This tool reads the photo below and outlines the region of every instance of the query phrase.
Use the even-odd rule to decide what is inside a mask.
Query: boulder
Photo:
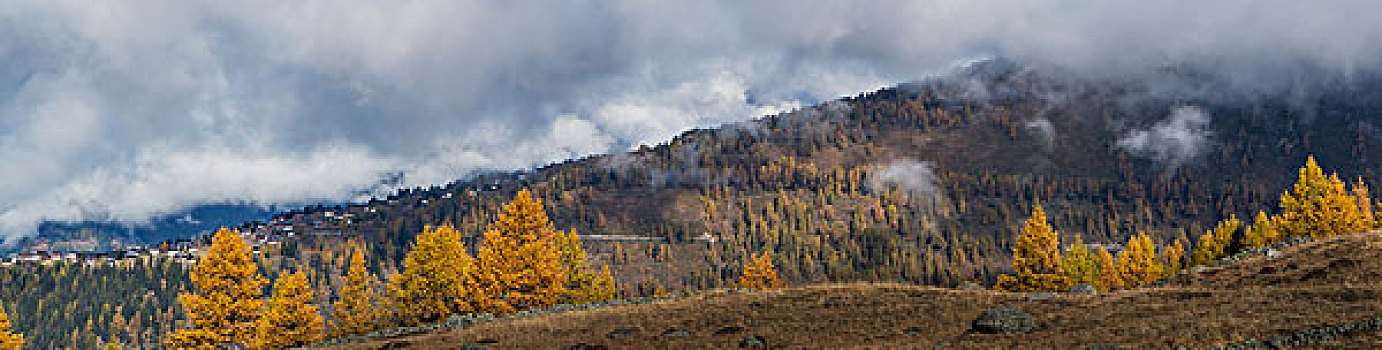
[[[1033,316],[1013,306],[1000,306],[983,312],[972,322],[971,331],[980,333],[991,334],[1020,333],[1029,332],[1035,328],[1035,321]]]
[[[742,338],[738,345],[741,348],[767,348],[767,343],[765,338],[761,336],[757,335],[753,335]]]
[[[1069,289],[1069,293],[1074,294],[1085,294],[1090,295],[1097,294],[1097,292],[1093,286],[1086,284],[1082,284],[1073,286]]]
[[[689,331],[677,326],[672,326],[665,330],[661,335],[664,337],[673,337],[671,338],[680,337],[687,337],[691,335]]]
[[[614,339],[625,338],[633,336],[639,333],[641,329],[637,327],[619,327],[612,330],[605,335],[609,338]]]

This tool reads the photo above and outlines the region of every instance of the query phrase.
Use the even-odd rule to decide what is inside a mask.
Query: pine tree
[[[1081,236],[1076,236],[1074,241],[1067,249],[1061,265],[1061,274],[1067,278],[1071,284],[1077,284],[1098,285],[1096,281],[1099,277],[1098,264],[1094,255],[1083,242]]]
[[[403,271],[392,278],[389,285],[390,301],[394,310],[394,321],[402,325],[412,325],[439,320],[453,313],[464,313],[474,311],[476,304],[484,302],[484,293],[477,288],[473,279],[475,261],[466,250],[459,234],[450,224],[437,227],[428,226],[417,236],[413,247],[406,255],[403,264]]]
[[[765,252],[745,262],[743,269],[743,274],[739,282],[740,288],[752,288],[756,290],[763,290],[779,288],[783,287],[784,283],[779,277],[770,256]]]
[[[1366,229],[1357,201],[1347,191],[1343,182],[1338,179],[1337,175],[1326,176],[1311,156],[1300,170],[1298,180],[1291,190],[1280,195],[1281,219],[1277,227],[1287,237],[1304,236],[1319,238],[1361,231]]]
[[[380,317],[379,311],[376,307],[377,297],[372,287],[374,279],[365,268],[364,248],[356,244],[351,257],[347,274],[343,279],[344,284],[340,293],[340,299],[334,305],[335,320],[331,333],[336,336],[355,335],[364,333],[375,328]]]
[[[7,315],[2,307],[0,307],[0,350],[18,350],[22,348],[24,343],[24,335],[13,332],[11,324]]]
[[[1126,286],[1132,288],[1145,286],[1160,279],[1163,275],[1163,267],[1158,258],[1155,245],[1147,234],[1140,233],[1130,238],[1125,248],[1118,256],[1118,268]]]
[[[300,346],[321,340],[324,336],[324,320],[313,301],[315,297],[305,273],[300,271],[280,277],[274,284],[272,297],[267,301],[264,313],[257,323],[257,332],[253,348],[258,349],[283,349]]]
[[[601,301],[595,298],[594,282],[596,278],[595,273],[590,270],[585,251],[581,245],[581,240],[574,229],[567,234],[559,231],[554,234],[554,243],[558,250],[567,293],[563,298],[565,303],[587,303]]]
[[[1234,234],[1241,229],[1242,223],[1235,218],[1231,218],[1219,223],[1215,228],[1206,232],[1200,239],[1196,246],[1195,250],[1192,254],[1192,264],[1199,266],[1208,266],[1213,264],[1219,259],[1224,257],[1228,254],[1227,249]]]
[[[216,233],[206,254],[198,263],[192,272],[191,277],[196,293],[184,293],[178,296],[191,327],[170,335],[167,340],[168,347],[178,349],[213,349],[228,343],[247,343],[254,335],[254,326],[260,315],[263,302],[261,298],[265,281],[257,272],[257,266],[248,248],[237,232],[223,228]]]
[[[1107,291],[1124,288],[1125,284],[1121,273],[1118,269],[1114,259],[1110,253],[1105,249],[1100,247],[1095,255],[1100,276],[1097,280],[1096,288]]]
[[[999,276],[998,285],[999,290],[1019,292],[1030,291],[1058,291],[1068,287],[1069,282],[1060,272],[1061,259],[1059,254],[1058,233],[1050,227],[1043,209],[1040,205],[1035,205],[1031,218],[1025,222],[1018,235],[1013,250],[1015,276]]]
[[[555,305],[565,293],[565,280],[558,250],[553,241],[557,231],[549,220],[540,199],[534,198],[527,189],[519,191],[513,200],[504,207],[497,219],[484,234],[484,245],[479,249],[477,275],[480,284],[487,294],[494,297],[493,301],[483,306],[482,311],[501,314],[519,310]]]

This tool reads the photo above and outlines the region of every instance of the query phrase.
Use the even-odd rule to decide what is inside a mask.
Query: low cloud
[[[1181,106],[1173,108],[1169,116],[1148,129],[1132,131],[1125,137],[1117,141],[1117,146],[1129,150],[1134,154],[1158,160],[1169,165],[1173,168],[1186,163],[1199,156],[1211,146],[1212,133],[1208,128],[1210,117],[1208,113],[1200,108],[1192,106]]]
[[[868,176],[868,184],[871,189],[880,191],[890,186],[896,186],[901,189],[905,190],[916,198],[930,200],[940,198],[943,194],[939,192],[933,163],[919,161],[912,159],[900,159],[887,164],[878,166]]]

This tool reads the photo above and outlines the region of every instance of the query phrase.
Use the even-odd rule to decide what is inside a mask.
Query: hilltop
[[[1382,345],[1382,302],[1382,239],[1382,232],[1369,232],[1305,243],[1282,249],[1278,257],[1258,256],[1234,264],[1188,272],[1163,286],[1094,295],[1068,294],[1049,295],[950,289],[891,283],[822,284],[746,293],[721,290],[651,304],[608,307],[526,319],[481,324],[456,332],[427,334],[348,345],[339,349],[413,348],[460,349],[464,344],[480,342],[493,349],[542,349],[582,343],[614,349],[659,349],[736,348],[745,337],[761,336],[769,348],[927,348],[982,349],[1005,348],[1082,348],[1108,345],[1126,348],[1216,347],[1253,340],[1281,340],[1286,345],[1298,344],[1304,348],[1371,349]],[[1028,333],[997,335],[969,332],[971,321],[980,313],[1000,305],[1015,306],[1035,316],[1035,329]],[[687,331],[683,336],[664,336],[664,331],[675,327]]]

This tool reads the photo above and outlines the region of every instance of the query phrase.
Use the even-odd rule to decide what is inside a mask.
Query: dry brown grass
[[[1022,295],[981,291],[965,291],[896,284],[826,284],[744,294],[719,291],[659,303],[615,307],[481,325],[458,332],[429,334],[348,346],[347,349],[376,349],[391,341],[408,343],[409,348],[445,349],[489,337],[499,342],[486,345],[496,349],[553,349],[576,343],[600,344],[613,349],[691,349],[736,348],[741,338],[752,334],[764,337],[771,348],[859,349],[930,349],[937,345],[959,349],[1079,349],[1094,345],[1117,345],[1121,348],[1167,348],[1173,345],[1205,347],[1237,341],[1281,336],[1312,327],[1334,325],[1382,315],[1382,237],[1375,233],[1336,238],[1286,249],[1286,256],[1276,259],[1255,258],[1235,265],[1194,274],[1168,286],[1098,295],[1065,295],[1043,300],[1030,300]],[[1015,305],[1035,315],[1039,328],[1021,335],[987,335],[966,333],[972,318],[987,308],[1001,304]],[[1374,332],[1333,340],[1311,348],[1382,349],[1382,335]],[[633,326],[642,329],[638,334],[616,340],[605,336],[612,328]],[[673,325],[690,331],[691,337],[669,338],[659,335]],[[744,328],[731,334],[716,334],[717,330],[732,326]]]

